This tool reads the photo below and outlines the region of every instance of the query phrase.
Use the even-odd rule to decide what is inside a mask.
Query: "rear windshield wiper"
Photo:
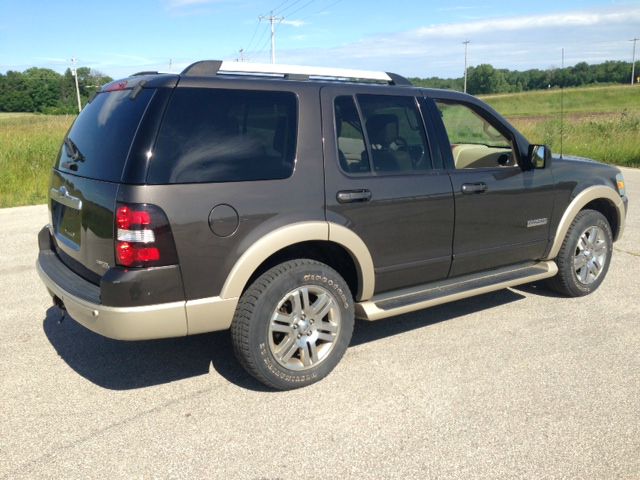
[[[85,158],[83,154],[79,150],[76,144],[68,137],[64,138],[64,142],[66,153],[74,162],[84,162]]]

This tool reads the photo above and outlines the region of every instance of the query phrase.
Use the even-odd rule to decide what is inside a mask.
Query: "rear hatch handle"
[[[54,188],[50,188],[50,194],[51,198],[61,204],[74,209],[78,210],[82,210],[82,200],[77,197],[71,195],[68,190],[65,186],[60,186],[58,189]]]

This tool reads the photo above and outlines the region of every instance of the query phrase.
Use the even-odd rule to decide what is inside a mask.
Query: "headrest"
[[[399,124],[398,118],[392,114],[378,114],[370,117],[367,121],[366,125],[370,143],[373,145],[378,145],[386,147],[398,138]]]

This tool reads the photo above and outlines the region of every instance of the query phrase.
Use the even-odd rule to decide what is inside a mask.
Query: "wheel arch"
[[[625,219],[625,209],[623,201],[617,191],[610,187],[601,185],[595,185],[584,189],[575,196],[566,209],[557,227],[550,250],[545,259],[554,259],[558,254],[570,227],[577,214],[584,209],[592,209],[600,212],[606,217],[611,227],[614,241],[620,237],[624,229]]]
[[[370,298],[374,290],[374,270],[372,258],[368,249],[360,237],[351,230],[343,226],[327,222],[301,222],[281,227],[266,234],[250,246],[235,263],[226,280],[220,295],[223,299],[240,297],[251,281],[275,264],[295,258],[309,258],[324,262],[336,270],[345,278],[357,301]]]

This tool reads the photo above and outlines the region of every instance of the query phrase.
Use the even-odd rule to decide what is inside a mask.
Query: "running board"
[[[362,319],[372,321],[406,313],[510,287],[552,277],[559,271],[554,261],[542,261],[544,262],[521,264],[464,276],[410,288],[379,294],[367,301],[356,303],[356,316]]]

